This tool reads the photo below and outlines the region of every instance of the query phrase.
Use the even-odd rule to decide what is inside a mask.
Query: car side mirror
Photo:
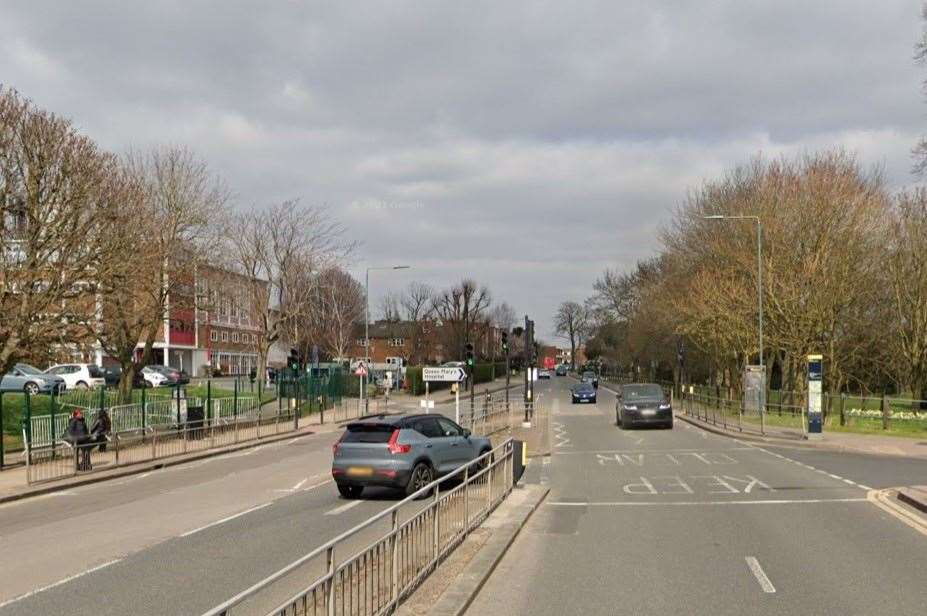
[[[463,434],[464,438],[469,438],[471,435],[471,431],[468,429],[463,429]]]

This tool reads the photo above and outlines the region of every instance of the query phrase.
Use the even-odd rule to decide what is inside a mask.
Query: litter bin
[[[188,439],[201,439],[204,435],[204,406],[187,406],[187,430],[186,434]]]

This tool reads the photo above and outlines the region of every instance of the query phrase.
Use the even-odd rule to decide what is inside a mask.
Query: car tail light
[[[390,453],[395,455],[409,453],[411,450],[411,445],[407,444],[399,444],[398,441],[400,430],[396,429],[393,432],[388,442],[388,448]]]
[[[342,435],[334,444],[333,442],[332,448],[333,456],[337,455],[338,452],[340,448],[342,440],[344,439],[344,434],[342,434]]]

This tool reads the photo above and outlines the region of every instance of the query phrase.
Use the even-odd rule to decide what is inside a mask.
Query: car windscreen
[[[350,424],[347,428],[341,442],[346,443],[387,443],[396,427],[389,424]]]
[[[588,392],[595,391],[591,384],[583,383],[576,386],[575,389],[576,392]]]
[[[643,385],[625,386],[623,389],[623,397],[627,400],[642,399],[663,398],[663,390],[659,385],[653,384]]]
[[[18,363],[15,367],[24,374],[37,375],[44,374],[40,370],[30,365],[22,363]]]

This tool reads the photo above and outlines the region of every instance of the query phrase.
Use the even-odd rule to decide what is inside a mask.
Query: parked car
[[[404,490],[407,495],[412,495],[437,477],[447,474],[491,450],[490,439],[472,435],[469,431],[439,414],[386,416],[382,415],[348,424],[339,441],[333,445],[332,476],[341,495],[346,498],[358,498],[367,486],[379,486]]]
[[[171,385],[167,376],[151,367],[152,366],[146,366],[139,371],[149,387],[158,387]]]
[[[47,374],[31,365],[17,362],[9,372],[0,379],[0,392],[26,392],[32,395],[64,391],[65,386],[64,379],[56,375]]]
[[[584,371],[581,378],[582,382],[590,383],[593,388],[597,389],[599,384],[598,377],[596,373],[592,371]]]
[[[594,404],[597,402],[597,390],[591,385],[593,384],[584,381],[573,386],[571,390],[572,402],[573,404],[586,402]]]
[[[120,366],[111,366],[102,368],[103,377],[107,386],[114,387],[118,385],[121,379],[122,374],[122,370]],[[139,389],[152,386],[143,374],[141,370],[135,370],[133,377],[133,381],[132,388]]]
[[[174,368],[170,366],[160,365],[149,365],[143,370],[153,371],[158,373],[165,377],[168,385],[187,385],[190,381],[190,377],[185,371]]]
[[[538,372],[538,379],[550,379],[551,377],[551,373],[549,370],[545,369],[540,369]]]
[[[567,366],[563,364],[557,366],[555,372],[556,376],[566,376],[568,372]]]
[[[647,383],[640,384],[628,384],[621,387],[616,405],[616,424],[625,429],[638,425],[647,425],[658,424],[671,429],[673,425],[673,414],[671,404],[667,399],[661,386],[657,384]]]
[[[64,381],[67,389],[93,389],[99,387],[105,386],[106,382],[102,370],[94,364],[78,363],[70,363],[53,365],[44,371],[47,374],[60,376]]]

